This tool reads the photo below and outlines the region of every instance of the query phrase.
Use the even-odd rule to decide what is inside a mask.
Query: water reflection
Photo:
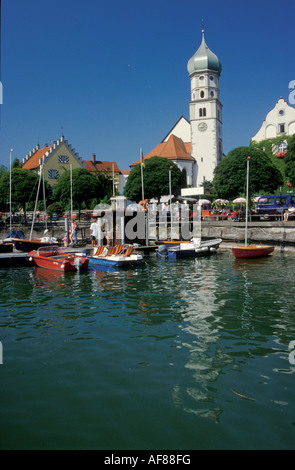
[[[94,377],[99,376],[100,383],[110,396],[110,409],[105,416],[112,417],[112,408],[121,409],[123,395],[135,397],[127,413],[141,414],[142,397],[151,393],[157,410],[162,413],[167,403],[173,408],[216,423],[226,420],[226,416],[234,398],[231,388],[262,403],[269,414],[268,403],[287,408],[291,406],[290,376],[294,371],[288,361],[288,343],[295,338],[294,307],[294,262],[282,257],[263,259],[253,262],[237,261],[227,253],[221,253],[209,259],[179,260],[172,262],[151,256],[143,267],[127,270],[90,270],[84,273],[54,273],[44,270],[25,268],[0,272],[0,278],[3,288],[1,294],[1,339],[13,358],[19,359],[23,350],[13,352],[20,341],[29,345],[31,359],[27,359],[28,369],[38,355],[42,356],[43,364],[57,361],[67,366],[58,373],[76,376],[77,365],[89,374],[87,385],[94,397],[91,404],[98,413],[101,401],[108,403],[99,393]],[[77,384],[73,378],[76,387],[81,387],[76,395],[85,394],[85,383]],[[57,382],[55,371],[52,367],[50,381]],[[276,381],[284,385],[275,387]]]

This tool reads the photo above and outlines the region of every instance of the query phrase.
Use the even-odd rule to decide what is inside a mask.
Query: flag
[[[140,151],[141,165],[144,169],[145,166],[144,159],[142,151],[142,148]]]

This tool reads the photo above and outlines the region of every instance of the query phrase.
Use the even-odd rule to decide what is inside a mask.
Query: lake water
[[[215,257],[170,261],[150,255],[142,266],[126,270],[59,274],[35,268],[0,269],[1,291],[0,337],[4,356],[0,365],[0,449],[62,449],[145,450],[168,449],[172,450],[245,449],[293,449],[295,445],[295,370],[288,344],[295,339],[295,258],[277,254],[253,261],[236,261],[230,251],[220,251]]]

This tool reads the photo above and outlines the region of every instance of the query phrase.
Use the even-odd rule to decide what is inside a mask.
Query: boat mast
[[[248,221],[248,207],[249,189],[249,166],[250,156],[248,156],[247,159],[247,175],[246,192],[246,215],[245,232],[245,248],[247,245],[247,239]]]
[[[32,223],[31,225],[30,236],[29,240],[31,240],[32,236],[32,235],[34,224],[35,217],[37,206],[39,195],[41,181],[42,177],[43,169],[43,159],[42,162],[40,166],[40,176],[38,186],[37,193],[34,210],[33,215]]]
[[[43,208],[45,220],[45,228],[47,231],[47,219],[46,208],[45,191],[45,186],[44,169],[44,155],[43,158],[42,169],[43,179],[42,177],[43,185]]]
[[[9,192],[10,202],[10,236],[11,238],[12,222],[12,198],[11,194],[12,188],[11,174],[12,168],[12,153],[13,149],[11,149],[10,152],[10,168],[9,185],[10,185],[9,188],[10,194]]]
[[[172,200],[171,202],[172,198],[171,193],[172,193],[171,184],[171,171],[172,165],[169,170],[169,190],[170,208],[170,238],[172,242]]]
[[[72,187],[72,164],[70,164],[70,213],[71,211],[70,217],[70,221],[72,221],[73,213],[73,204]]]

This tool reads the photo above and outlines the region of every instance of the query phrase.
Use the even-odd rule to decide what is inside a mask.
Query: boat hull
[[[106,266],[115,267],[126,267],[135,266],[141,264],[144,258],[140,255],[131,255],[128,257],[112,255],[113,256],[105,257],[88,257],[89,261],[89,268],[95,269],[96,268],[100,268],[98,267],[103,266],[108,267]]]
[[[48,246],[48,242],[43,242],[37,239],[30,239],[32,240],[27,239],[23,239],[11,238],[12,242],[17,250],[21,251],[28,252],[35,250],[36,250],[41,247],[45,247]],[[53,243],[52,245],[58,246],[58,243]]]
[[[271,246],[250,245],[248,246],[240,246],[232,247],[232,251],[235,257],[238,258],[254,258],[266,256],[273,252],[275,247]]]
[[[193,243],[178,245],[180,246],[176,246],[169,248],[165,247],[163,250],[159,249],[157,253],[158,257],[166,257],[170,259],[192,258],[210,256],[216,253],[222,240],[220,239],[213,239],[215,240],[210,240],[202,242],[199,247],[193,246]]]
[[[50,255],[43,255],[37,252],[39,251],[34,250],[29,252],[30,260],[32,260],[37,267],[45,269],[58,271],[63,272],[73,271],[84,270],[88,269],[89,262],[88,258],[83,257],[72,254],[59,252],[55,256],[52,251]]]
[[[0,253],[4,253],[13,252],[13,244],[11,243],[0,243]]]

